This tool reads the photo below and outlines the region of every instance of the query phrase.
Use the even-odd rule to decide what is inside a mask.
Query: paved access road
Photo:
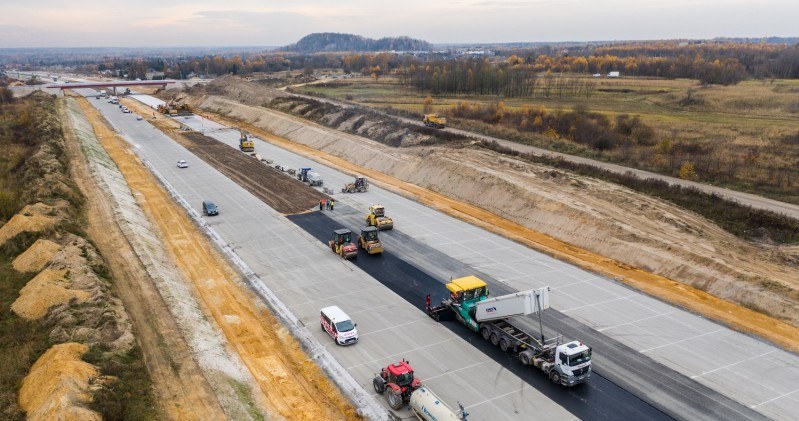
[[[578,322],[576,337],[599,349],[607,338],[627,346],[631,353],[657,363],[651,366],[669,368],[671,372],[647,372],[630,367],[625,357],[620,357],[604,372],[597,360],[598,372],[669,413],[685,419],[699,419],[704,411],[692,411],[692,407],[674,400],[688,384],[694,384],[687,395],[710,393],[695,401],[712,409],[715,398],[711,391],[728,397],[745,409],[730,409],[741,414],[748,412],[756,418],[755,412],[777,419],[790,420],[799,419],[799,357],[763,341],[745,335],[632,290],[626,286],[559,261],[501,237],[442,214],[413,201],[374,187],[367,193],[334,195],[339,202],[365,213],[370,204],[383,203],[395,221],[395,232],[385,234],[388,242],[396,232],[462,263],[461,269],[437,262],[432,265],[411,250],[402,258],[439,279],[461,276],[477,271],[513,290],[524,290],[547,286],[553,287],[552,304],[554,309]],[[313,166],[325,179],[326,185],[337,190],[353,177],[256,139],[256,149],[261,156],[290,167]],[[234,148],[238,139],[238,133],[215,126],[206,133]],[[208,124],[192,118],[183,120],[188,126],[201,130]],[[351,221],[350,229],[358,229],[358,219]],[[612,342],[607,342],[608,349],[613,349]],[[681,377],[671,376],[676,371]]]

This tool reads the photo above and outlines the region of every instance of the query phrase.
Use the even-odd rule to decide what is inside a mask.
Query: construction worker
[[[319,210],[322,211],[325,203],[324,199],[321,199],[319,203]]]
[[[334,209],[335,201],[336,200],[331,199],[329,203],[330,210],[332,211]]]

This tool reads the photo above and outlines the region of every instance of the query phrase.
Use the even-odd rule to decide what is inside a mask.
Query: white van
[[[339,345],[350,345],[358,342],[357,324],[353,323],[349,316],[336,306],[322,308],[320,315],[320,322],[322,329],[328,333],[336,342]]]

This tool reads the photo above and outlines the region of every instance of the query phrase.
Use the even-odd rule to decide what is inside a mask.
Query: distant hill
[[[376,40],[353,34],[329,33],[316,33],[305,36],[296,43],[281,48],[280,51],[286,51],[304,53],[344,51],[360,51],[364,52],[383,51],[427,51],[431,49],[432,45],[426,41],[411,38],[406,36],[398,37],[387,37]]]

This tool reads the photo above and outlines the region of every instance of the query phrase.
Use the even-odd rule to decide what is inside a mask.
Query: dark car
[[[215,203],[209,200],[204,200],[203,203],[203,214],[207,216],[211,216],[218,215],[218,208]]]

